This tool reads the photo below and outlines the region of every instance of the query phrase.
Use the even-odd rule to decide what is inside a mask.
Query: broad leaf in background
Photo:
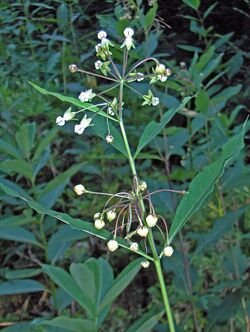
[[[86,332],[95,332],[96,330],[94,323],[90,320],[76,318],[72,318],[60,316],[50,320],[44,321],[43,320],[42,325],[46,325],[60,328],[61,329],[71,332],[81,332],[79,331]]]
[[[140,138],[138,146],[134,156],[134,158],[136,158],[141,150],[151,142],[160,132],[167,124],[177,112],[184,108],[186,104],[190,101],[192,97],[185,97],[182,102],[177,108],[169,110],[169,111],[164,114],[160,122],[158,124],[154,121],[149,122],[145,128]]]
[[[30,279],[23,279],[21,280],[13,280],[4,282],[0,284],[0,296],[7,295],[12,295],[24,293],[29,293],[43,291],[45,290],[45,287],[40,283],[34,280]]]
[[[110,120],[117,121],[117,120],[112,117],[108,115],[104,112],[100,110],[97,106],[95,106],[92,104],[84,102],[82,102],[76,98],[70,97],[65,96],[58,93],[51,92],[43,88],[42,88],[35,84],[31,82],[29,82],[33,87],[41,93],[45,95],[50,95],[55,97],[64,102],[66,102],[76,106],[82,109],[86,109],[87,110],[103,116],[110,119]]]
[[[154,309],[145,314],[131,326],[130,327],[127,331],[128,332],[147,332],[152,331],[153,328],[158,322],[161,318],[164,312],[165,311],[161,309],[161,310]]]
[[[168,243],[171,243],[176,235],[181,229],[188,220],[201,206],[204,201],[212,192],[215,184],[217,180],[221,177],[224,172],[225,167],[231,160],[237,156],[240,151],[244,146],[244,142],[245,124],[240,133],[229,139],[227,143],[223,146],[222,151],[220,157],[217,161],[206,167],[194,178],[189,187],[188,194],[185,195],[178,206],[170,229]]]

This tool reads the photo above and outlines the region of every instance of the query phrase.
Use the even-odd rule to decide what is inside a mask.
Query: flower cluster
[[[158,64],[154,70],[153,68],[153,73],[154,73],[153,77],[151,79],[150,84],[154,83],[160,80],[161,82],[165,82],[168,78],[170,75],[171,77],[172,71],[168,68],[166,68],[164,64]]]

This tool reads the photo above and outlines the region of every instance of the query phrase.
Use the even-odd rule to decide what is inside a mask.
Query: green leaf
[[[91,309],[91,304],[87,298],[84,295],[81,289],[76,283],[72,277],[63,269],[59,267],[56,267],[51,265],[43,264],[42,267],[43,271],[60,287],[67,293],[75,300],[87,311],[89,316],[91,317],[92,316]]]
[[[1,284],[0,285],[0,294],[1,296],[6,295],[11,295],[27,293],[31,293],[35,292],[44,291],[45,287],[40,283],[34,280],[28,279],[24,279],[26,280],[13,280],[5,282]]]
[[[198,254],[206,248],[217,241],[228,232],[230,231],[238,218],[239,217],[246,211],[243,207],[235,212],[233,212],[229,213],[223,217],[215,221],[211,230],[203,234],[204,233],[199,233],[197,247],[194,255]]]
[[[79,331],[86,332],[94,332],[96,331],[94,322],[86,319],[72,318],[60,316],[51,320],[45,321],[41,323],[50,326],[52,326],[64,329],[68,331],[75,332],[81,332]]]
[[[20,242],[29,243],[37,245],[41,245],[39,243],[33,234],[29,231],[22,227],[13,227],[11,228],[0,228],[0,237],[1,239],[15,241]]]
[[[182,1],[190,7],[196,10],[199,8],[200,4],[200,0],[184,0]]]
[[[140,262],[142,261],[141,259],[137,259],[137,260],[132,261],[118,276],[115,280],[112,286],[106,294],[101,304],[101,309],[110,304],[128,285],[134,278],[141,268],[141,266]]]
[[[149,10],[145,16],[144,23],[144,29],[146,30],[150,30],[151,27],[155,19],[155,17],[157,12],[158,6],[155,2],[153,6],[150,10]]]
[[[17,197],[21,199],[26,202],[29,206],[40,214],[48,215],[61,221],[71,226],[72,228],[80,230],[95,236],[104,240],[108,240],[114,237],[109,231],[105,230],[97,230],[92,223],[88,222],[82,220],[77,218],[73,218],[67,214],[59,212],[49,209],[34,201],[26,197],[21,195],[16,191],[1,181],[0,183],[0,187],[4,192],[13,197]],[[127,249],[131,251],[127,242],[120,238],[116,238],[120,246]],[[151,256],[147,255],[142,251],[140,250],[136,253],[150,260],[152,260]]]
[[[69,15],[67,5],[64,3],[62,3],[58,8],[56,13],[57,17],[57,22],[60,28],[64,29],[65,28],[69,25]]]
[[[44,151],[48,146],[51,141],[56,135],[58,132],[58,128],[54,128],[49,131],[45,133],[45,137],[41,138],[37,147],[34,154],[33,159],[34,160],[38,159]]]
[[[18,159],[22,157],[21,152],[14,146],[8,142],[2,139],[0,139],[0,151],[5,153],[6,154],[7,154],[14,158]]]
[[[190,101],[192,97],[185,97],[182,102],[178,107],[174,109],[170,109],[169,111],[164,114],[160,122],[158,124],[154,121],[149,122],[143,132],[140,138],[138,146],[134,156],[134,158],[136,158],[140,151],[152,141],[160,132],[167,124],[177,112],[184,108],[186,104]]]
[[[221,156],[217,161],[206,167],[194,178],[189,187],[188,194],[185,195],[178,206],[170,229],[168,243],[172,242],[174,238],[191,216],[199,209],[206,198],[212,193],[215,184],[217,180],[221,177],[224,172],[225,166],[231,162],[238,154],[244,146],[244,140],[243,140],[245,129],[245,125],[244,125],[241,132],[228,140],[228,141],[223,147],[221,154]]]
[[[34,143],[36,131],[36,123],[29,123],[27,124],[23,124],[20,129],[16,134],[15,136],[17,144],[22,152],[24,157],[25,158],[29,158],[31,151],[32,148]]]
[[[29,163],[24,160],[6,160],[1,163],[0,162],[0,167],[1,171],[5,172],[8,174],[15,173],[23,175],[25,177],[26,177],[32,181],[33,175],[33,169],[30,163]]]
[[[128,332],[148,332],[152,331],[153,328],[158,322],[162,316],[164,312],[164,310],[158,310],[154,309],[145,314],[131,326],[129,328],[127,331]]]
[[[74,175],[82,168],[83,164],[76,164],[71,167],[67,170],[61,173],[47,184],[46,185],[39,193],[38,199],[40,203],[41,203],[49,208],[51,208],[55,203],[58,198],[62,193],[63,192],[65,187],[68,183],[71,177]]]
[[[25,269],[13,270],[8,270],[4,275],[5,278],[9,280],[17,279],[21,279],[33,277],[38,275],[43,271],[39,268],[29,268]]]
[[[195,104],[198,111],[206,113],[208,109],[210,100],[208,94],[204,89],[200,90],[195,100]]]
[[[35,84],[29,81],[30,84],[37,90],[41,93],[45,95],[50,95],[55,97],[64,102],[67,102],[80,108],[83,109],[91,107],[91,108],[87,110],[93,112],[96,114],[98,113],[98,114],[117,122],[119,121],[108,115],[104,112],[100,110],[97,106],[95,106],[92,104],[84,102],[82,102],[76,98],[70,97],[65,96],[58,93],[51,92],[43,88],[42,88]]]

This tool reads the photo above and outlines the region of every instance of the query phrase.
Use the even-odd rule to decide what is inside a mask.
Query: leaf
[[[17,144],[23,153],[24,158],[29,158],[31,151],[32,148],[34,143],[36,131],[36,123],[26,123],[28,124],[23,124],[20,129],[16,134],[15,136]]]
[[[195,104],[198,111],[206,113],[207,112],[210,100],[208,94],[204,89],[200,90],[195,100]]]
[[[1,151],[9,155],[14,158],[18,159],[22,156],[20,151],[14,146],[8,142],[2,139],[0,139],[0,151]]]
[[[245,211],[244,207],[235,212],[232,212],[217,220],[215,222],[212,229],[204,234],[200,233],[198,239],[197,247],[195,253],[196,254],[198,254],[206,248],[217,241],[229,231],[235,223],[237,218],[241,216]]]
[[[84,102],[82,102],[76,98],[70,97],[65,96],[58,93],[51,92],[43,88],[42,88],[35,84],[29,81],[29,85],[30,84],[37,90],[41,93],[45,95],[50,95],[55,97],[64,102],[67,102],[80,108],[83,109],[91,107],[91,108],[87,110],[103,116],[117,122],[119,121],[108,115],[104,112],[100,110],[97,106],[95,106],[92,104]]]
[[[72,318],[60,316],[50,320],[41,322],[43,324],[60,328],[65,329],[68,331],[74,332],[78,332],[82,331],[87,332],[94,332],[96,331],[95,326],[95,324],[90,320],[76,318]]]
[[[81,289],[76,283],[72,277],[63,269],[59,267],[56,267],[51,265],[43,264],[42,267],[43,271],[60,287],[67,293],[85,309],[88,313],[91,318],[91,309],[90,311],[91,304],[87,298],[84,295]]]
[[[82,168],[83,164],[76,164],[71,167],[67,170],[61,173],[56,177],[48,183],[46,185],[40,192],[38,198],[39,202],[48,207],[49,208],[51,208],[55,203],[58,198],[62,193],[63,192],[65,187],[68,183],[71,177],[74,175]]]
[[[0,228],[0,237],[1,239],[15,241],[20,242],[29,243],[37,245],[41,245],[39,243],[33,234],[29,231],[22,227],[13,227],[11,228]]]
[[[40,140],[38,145],[36,149],[34,154],[33,159],[34,160],[38,159],[44,151],[48,146],[51,141],[56,135],[58,132],[58,128],[54,128],[45,133],[45,136]]]
[[[101,309],[103,308],[112,302],[128,285],[134,278],[141,268],[141,259],[137,259],[137,260],[132,261],[118,276],[115,280],[112,286],[106,294],[102,302],[100,307]]]
[[[158,322],[162,316],[164,312],[164,310],[160,310],[152,309],[154,310],[150,310],[149,312],[145,314],[131,326],[129,328],[127,331],[128,332],[148,332],[152,331],[153,328]]]
[[[27,293],[31,293],[35,292],[44,291],[45,287],[40,283],[34,280],[30,279],[25,279],[23,280],[15,280],[7,281],[3,283],[0,284],[0,294],[1,296],[6,295],[11,295]]]
[[[221,321],[226,321],[230,319],[234,315],[235,311],[239,308],[242,296],[240,292],[237,291],[237,292],[227,295],[220,305],[213,308],[209,311],[208,318],[208,325],[206,328],[205,332],[209,332],[216,322]]]
[[[38,275],[43,271],[39,268],[29,268],[25,269],[13,270],[8,270],[4,275],[5,278],[9,280],[18,279],[28,278],[33,277]]]
[[[58,26],[63,29],[67,27],[69,23],[68,21],[69,19],[69,14],[67,6],[65,3],[62,3],[58,8],[56,13]]]
[[[221,157],[217,161],[206,167],[194,178],[189,187],[188,194],[185,195],[178,206],[170,229],[168,243],[171,243],[176,235],[192,215],[199,209],[206,198],[212,193],[215,184],[217,180],[221,177],[224,172],[225,166],[231,162],[233,158],[235,158],[244,146],[244,140],[243,140],[245,129],[245,125],[244,125],[241,132],[228,140],[228,142],[224,145],[222,150]]]
[[[178,107],[174,109],[170,109],[169,111],[164,114],[160,122],[156,123],[155,121],[150,121],[152,122],[148,123],[141,136],[139,142],[137,149],[135,153],[134,158],[136,158],[140,151],[152,141],[160,132],[167,124],[177,112],[184,108],[186,104],[190,101],[192,97],[185,97],[182,102]]]
[[[182,1],[190,7],[196,10],[199,8],[200,4],[200,0],[184,0]]]
[[[80,230],[95,236],[104,240],[108,240],[114,237],[109,231],[105,230],[97,230],[92,223],[88,222],[82,220],[77,218],[73,218],[67,214],[59,212],[49,209],[34,201],[26,197],[21,195],[6,184],[0,181],[0,187],[4,192],[13,197],[17,197],[21,199],[26,202],[29,206],[40,214],[48,215],[61,221],[71,226],[72,228]],[[130,247],[126,241],[120,238],[116,238],[120,246],[127,249],[131,251]],[[151,256],[147,255],[142,251],[138,249],[137,254],[138,254],[148,259],[148,260],[152,260]]]
[[[33,170],[31,164],[27,162],[24,160],[6,160],[1,163],[0,162],[0,167],[1,171],[5,172],[8,174],[14,173],[24,175],[22,176],[26,177],[32,181],[33,175]]]
[[[145,16],[144,25],[144,29],[149,30],[150,30],[151,27],[154,21],[157,11],[158,7],[157,3],[154,3],[153,7],[149,10]]]

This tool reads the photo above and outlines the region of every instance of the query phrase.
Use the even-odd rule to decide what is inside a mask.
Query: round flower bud
[[[157,106],[159,103],[159,98],[157,97],[153,97],[152,101],[152,105],[155,106]]]
[[[119,246],[117,241],[115,240],[110,240],[109,242],[108,240],[107,246],[109,250],[109,251],[113,252],[118,249]]]
[[[97,35],[98,39],[100,39],[100,40],[107,37],[107,33],[105,31],[101,30],[102,31],[99,31]]]
[[[128,27],[126,28],[125,28],[124,32],[124,36],[127,38],[132,37],[134,34],[134,30],[132,28]]]
[[[158,219],[157,216],[150,214],[146,217],[147,226],[148,225],[150,227],[154,227],[156,224]]]
[[[134,242],[132,244],[131,242],[130,249],[133,251],[138,251],[139,247],[138,243]]]
[[[139,184],[139,188],[141,192],[144,192],[147,188],[147,183],[145,181],[141,181]]]
[[[74,189],[75,193],[80,196],[81,195],[86,192],[86,188],[81,184],[79,184],[75,186]]]
[[[106,213],[107,219],[110,223],[111,222],[116,218],[116,212],[113,210],[111,210]]]
[[[164,249],[164,255],[167,257],[173,256],[172,255],[174,251],[173,247],[171,246],[166,246]]]
[[[59,126],[64,126],[65,122],[65,120],[62,116],[58,116],[56,119],[56,124]]]
[[[141,264],[143,268],[148,268],[150,264],[150,262],[146,260],[144,261],[142,261]]]
[[[114,116],[115,113],[114,112],[112,109],[112,107],[108,107],[108,113],[109,115]]]
[[[148,234],[148,228],[145,226],[140,226],[137,230],[137,234],[142,237],[146,237]]]
[[[143,80],[144,80],[144,74],[139,72],[138,71],[136,78],[137,76],[137,81],[139,82]]]
[[[98,212],[94,214],[94,220],[99,219],[101,217],[101,213]]]
[[[77,65],[73,64],[72,64],[70,65],[69,66],[69,71],[73,73],[77,72],[78,70],[78,69]]]
[[[98,70],[101,68],[103,63],[101,62],[103,61],[97,60],[95,63],[95,68]]]
[[[160,64],[156,66],[155,70],[156,74],[164,74],[166,70],[166,68],[164,64]]]
[[[105,226],[105,222],[101,219],[96,219],[94,223],[95,228],[99,230],[103,228]]]
[[[168,76],[172,75],[172,73],[171,69],[167,68],[165,72],[166,76]]]
[[[109,134],[109,135],[106,136],[106,142],[108,143],[112,143],[114,141],[114,137],[113,136]]]

